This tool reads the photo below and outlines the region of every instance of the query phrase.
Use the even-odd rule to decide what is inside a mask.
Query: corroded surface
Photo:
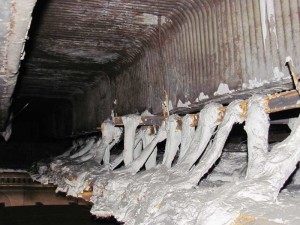
[[[194,102],[201,92],[212,98],[220,83],[228,84],[230,90],[238,90],[243,93],[242,88],[249,85],[249,80],[256,85],[266,84],[265,81],[276,80],[289,72],[285,65],[286,56],[292,56],[295,72],[299,74],[299,52],[297,47],[300,41],[299,1],[269,0],[239,0],[235,1],[223,0],[168,0],[164,1],[146,0],[116,0],[66,1],[53,0],[51,1],[39,1],[34,13],[33,24],[30,33],[31,38],[28,47],[28,52],[18,91],[19,97],[36,96],[48,98],[66,98],[74,101],[76,118],[94,111],[97,116],[91,116],[80,124],[74,126],[78,130],[90,128],[109,116],[111,109],[120,115],[144,111],[147,107],[153,113],[161,113],[161,101],[166,90],[174,106],[180,100]],[[89,94],[98,90],[105,90],[104,94],[91,98]],[[233,94],[223,96],[226,101],[230,98]],[[105,106],[105,110],[99,110],[101,106]]]
[[[12,94],[13,94],[17,79],[19,70],[20,62],[24,57],[24,47],[27,37],[27,33],[30,25],[31,19],[31,13],[35,4],[36,0],[30,0],[25,3],[21,1],[11,0],[0,0],[1,9],[0,16],[0,130],[2,130],[8,117],[8,109],[10,105],[11,101]]]

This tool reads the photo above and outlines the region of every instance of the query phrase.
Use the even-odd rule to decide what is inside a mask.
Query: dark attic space
[[[39,224],[52,225],[57,224],[194,225],[300,225],[300,172],[299,168],[300,150],[300,49],[300,0],[86,0],[0,0],[0,225]]]

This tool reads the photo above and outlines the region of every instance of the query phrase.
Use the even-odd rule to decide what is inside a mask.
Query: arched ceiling
[[[23,64],[18,91],[19,96],[30,96],[68,98],[75,94],[84,93],[86,89],[90,88],[96,83],[101,75],[115,76],[127,67],[131,65],[142,55],[146,48],[158,46],[163,36],[186,19],[183,14],[183,6],[180,1],[128,0],[93,0],[89,1],[77,0],[50,0],[48,1],[38,1],[33,14],[33,21],[29,35],[26,60]]]

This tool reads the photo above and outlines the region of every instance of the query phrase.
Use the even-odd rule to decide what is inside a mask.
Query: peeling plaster
[[[161,25],[166,23],[167,21],[166,17],[164,16],[162,16],[159,18],[159,16],[151,14],[145,13],[142,14],[137,16],[136,15],[134,19],[140,23],[142,24],[149,25],[159,25],[159,19],[162,19],[161,20]]]
[[[260,0],[260,12],[261,18],[262,30],[264,41],[264,49],[266,49],[266,41],[268,34],[267,28],[268,24],[266,23],[270,23],[269,24],[270,33],[273,33],[274,34],[276,39],[277,48],[278,50],[278,43],[276,27],[276,20],[274,6],[274,0]],[[268,22],[265,20],[268,19]]]
[[[228,85],[223,83],[220,83],[218,89],[214,94],[215,96],[220,95],[231,93],[234,92],[230,90]]]

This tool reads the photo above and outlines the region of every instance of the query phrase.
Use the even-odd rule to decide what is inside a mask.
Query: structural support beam
[[[8,117],[8,111],[11,103],[11,99],[17,80],[20,63],[20,61],[25,57],[24,48],[27,37],[28,39],[27,35],[31,22],[31,15],[36,2],[36,0],[28,0],[24,1],[12,0],[0,0],[1,9],[0,14],[0,130],[4,129],[6,121]]]
[[[296,108],[300,108],[300,97],[297,91],[295,90],[291,90],[293,91],[287,91],[279,93],[276,93],[268,96],[265,100],[267,107],[267,113],[273,113],[281,111],[283,111]],[[144,116],[146,117],[141,117],[140,125],[143,126],[160,126],[165,119],[163,116]],[[123,126],[123,124],[122,117],[115,117],[114,120],[115,126]],[[196,114],[192,114],[193,119],[192,122],[191,126],[195,126],[197,125],[198,117]],[[242,103],[245,107],[245,112],[247,109],[247,104],[248,100],[246,100]],[[182,123],[181,119],[180,117],[177,121],[178,123],[178,127],[180,128]],[[199,108],[200,112],[201,108]],[[222,109],[219,110],[222,111]]]

